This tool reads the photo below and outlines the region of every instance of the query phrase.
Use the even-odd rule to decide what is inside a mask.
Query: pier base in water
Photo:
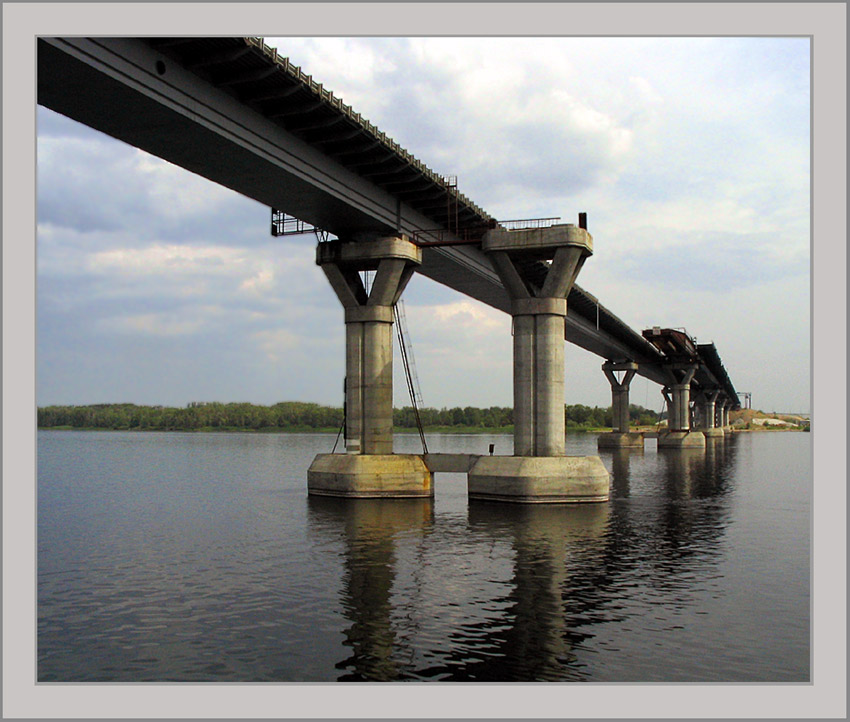
[[[722,438],[725,434],[724,429],[720,427],[715,427],[713,428],[703,429],[702,432],[706,438]]]
[[[598,434],[597,444],[598,448],[643,448],[644,444],[644,434],[640,432],[620,432],[615,431],[611,432]]]
[[[702,431],[670,431],[659,433],[658,439],[658,448],[671,448],[675,449],[688,448],[705,448],[706,438]]]
[[[561,456],[557,457],[483,456],[475,462],[468,475],[468,495],[470,500],[497,501],[519,503],[566,503],[603,502],[609,499],[610,476],[598,456],[578,457]]]
[[[308,494],[314,495],[359,498],[411,498],[432,497],[434,493],[433,474],[426,466],[422,456],[405,454],[367,455],[355,454],[318,454],[308,470]]]

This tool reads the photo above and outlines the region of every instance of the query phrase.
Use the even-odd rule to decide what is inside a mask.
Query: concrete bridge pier
[[[564,378],[564,344],[566,299],[585,260],[592,252],[592,239],[585,229],[566,224],[543,228],[511,231],[498,229],[487,232],[482,243],[511,299],[513,320],[514,404],[514,456],[481,456],[467,474],[469,499],[528,503],[605,502],[609,496],[609,475],[599,457],[565,457]],[[540,273],[541,265],[530,261],[551,260],[549,268]]]
[[[705,390],[700,395],[700,429],[707,438],[724,437],[724,431],[721,425],[716,424],[717,410],[718,406],[717,401],[720,394],[720,390]]]
[[[672,364],[666,368],[670,381],[662,390],[668,406],[668,430],[660,434],[658,440],[658,448],[688,448],[705,446],[705,436],[701,431],[691,431],[690,416],[691,411],[690,398],[690,385],[697,368],[696,364]]]
[[[718,421],[717,425],[727,433],[730,431],[728,414],[731,403],[730,399],[728,397],[724,397],[718,405]]]
[[[316,262],[321,267],[344,308],[346,329],[345,454],[319,454],[308,471],[308,494],[353,497],[433,497],[433,476],[421,456],[393,454],[393,360],[392,341],[393,309],[417,266],[421,264],[421,250],[405,237],[373,236],[319,243]],[[361,271],[374,271],[376,276],[368,293],[360,275]]]
[[[637,364],[633,362],[625,362],[617,363],[608,361],[602,365],[602,369],[611,385],[612,391],[613,431],[609,433],[599,434],[597,444],[599,448],[644,447],[644,436],[641,432],[629,432],[629,393],[630,383],[638,368]],[[616,372],[624,372],[623,376],[618,379]]]

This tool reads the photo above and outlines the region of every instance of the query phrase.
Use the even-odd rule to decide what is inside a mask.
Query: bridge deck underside
[[[340,236],[363,230],[406,234],[452,227],[458,232],[492,222],[492,218],[459,193],[447,204],[448,184],[325,89],[254,40],[239,38],[47,38],[38,40],[38,103],[269,206]],[[565,339],[605,359],[637,361],[640,374],[663,385],[662,354],[583,289],[575,285],[569,296]],[[476,246],[424,247],[421,274],[502,311],[509,312],[509,299],[486,255]]]

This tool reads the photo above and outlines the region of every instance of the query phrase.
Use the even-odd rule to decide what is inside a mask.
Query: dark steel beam
[[[254,93],[246,92],[244,96],[245,102],[259,104],[272,100],[277,100],[286,98],[304,89],[300,84],[296,84],[286,88],[282,87],[278,89],[266,91],[258,94]]]
[[[209,67],[215,65],[231,62],[238,59],[251,52],[251,47],[247,45],[243,47],[212,53],[196,58],[185,64],[188,69],[195,70]]]
[[[306,115],[323,107],[325,102],[317,100],[301,105],[288,107],[285,109],[282,108],[276,111],[268,111],[264,113],[267,117],[274,119],[299,115]]]
[[[275,67],[266,67],[247,70],[243,70],[218,77],[212,77],[211,82],[218,87],[225,87],[254,82],[260,81],[273,75],[279,72],[279,69]]]

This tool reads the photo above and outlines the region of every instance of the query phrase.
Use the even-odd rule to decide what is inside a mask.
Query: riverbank
[[[56,426],[40,426],[37,430],[54,431],[76,431],[99,432],[119,431],[124,432],[171,432],[194,433],[259,433],[336,434],[340,432],[340,428],[324,427],[265,427],[257,428],[231,427],[207,427],[191,428],[179,427],[157,428],[127,427],[102,427],[60,425]],[[509,435],[513,434],[513,427],[475,427],[453,426],[441,426],[437,427],[426,427],[423,431],[427,434],[478,434],[485,435],[502,434]],[[394,427],[393,434],[418,434],[417,428],[403,427]],[[575,429],[582,432],[590,430]]]
[[[161,428],[117,427],[112,428],[96,427],[79,427],[67,425],[45,427],[41,426],[37,430],[53,431],[120,432],[205,433],[300,434],[336,434],[340,432],[340,428],[322,427],[280,427],[246,428],[239,427]],[[424,428],[424,434],[475,435],[512,435],[514,430],[512,426],[506,427],[481,427],[442,426]],[[809,431],[809,426],[756,424],[729,428],[733,433]],[[614,430],[609,427],[567,427],[566,433],[592,434],[609,433]],[[629,432],[656,433],[666,430],[665,426],[654,427],[631,427]],[[401,427],[394,427],[393,434],[418,434],[417,428]]]

